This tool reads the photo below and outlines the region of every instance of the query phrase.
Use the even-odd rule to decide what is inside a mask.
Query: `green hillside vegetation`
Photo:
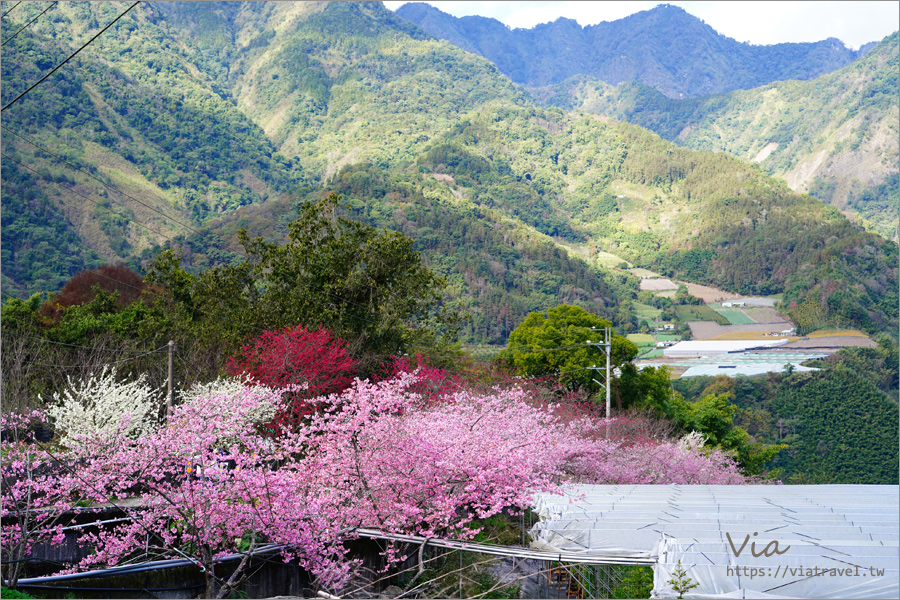
[[[458,330],[462,342],[502,344],[527,314],[572,301],[623,326],[631,322],[630,299],[637,293],[637,281],[624,275],[602,274],[558,247],[550,238],[492,210],[458,198],[432,177],[392,174],[370,166],[346,167],[328,183],[328,188],[342,195],[341,212],[349,217],[380,229],[399,231],[410,237],[427,265],[446,282],[442,305],[467,316]],[[238,252],[222,253],[223,248],[237,248],[239,227],[271,241],[283,241],[286,236],[285,224],[294,220],[307,202],[315,201],[320,192],[310,192],[307,196],[292,200],[280,200],[243,209],[210,225],[210,233],[186,238],[185,268],[197,272],[221,261],[240,261]]]
[[[780,477],[788,483],[875,483],[893,485],[898,484],[898,370],[897,347],[883,339],[877,348],[847,348],[813,365],[825,369],[816,373],[777,374],[751,378],[705,377],[674,381],[675,387],[689,399],[698,399],[710,393],[727,394],[739,408],[734,420],[760,442],[788,444],[771,465],[782,470]]]
[[[4,152],[27,164],[64,173],[65,183],[97,202],[59,192],[43,178],[35,193],[69,217],[80,243],[105,259],[149,260],[166,238],[184,235],[186,265],[193,270],[240,262],[239,227],[271,240],[283,240],[300,204],[332,190],[345,195],[349,215],[379,227],[408,232],[430,266],[448,280],[447,303],[474,315],[464,339],[479,343],[502,341],[527,313],[563,303],[579,303],[621,326],[637,327],[630,312],[634,285],[602,277],[563,247],[588,258],[603,250],[674,277],[748,294],[784,294],[785,310],[810,330],[828,325],[897,332],[897,247],[861,230],[834,210],[731,157],[682,149],[637,126],[536,106],[489,62],[424,34],[377,3],[249,3],[210,11],[192,3],[141,4],[59,79],[49,80],[4,114],[4,125],[30,140],[41,140],[169,217],[157,213],[40,154],[23,139],[4,134]],[[4,100],[38,76],[34,57],[61,57],[65,39],[110,20],[118,4],[60,4],[60,20],[45,20],[4,49]],[[24,266],[16,290],[41,291]],[[4,223],[3,251],[17,254],[25,238],[7,237]],[[56,278],[75,265],[59,264]],[[157,231],[140,233],[137,221]],[[71,109],[74,127],[63,127]]]
[[[683,100],[670,99],[647,85],[631,82],[615,87],[581,75],[552,88],[535,90],[535,95],[547,104],[606,115],[647,127],[663,137],[693,149],[727,152],[745,160],[759,162],[769,173],[784,178],[795,191],[805,192],[859,217],[882,236],[897,241],[900,198],[898,191],[898,140],[900,121],[898,90],[898,33],[893,33],[851,65],[809,81],[781,81],[750,90]]]
[[[4,297],[58,289],[72,274],[103,261],[123,260],[213,216],[251,202],[260,202],[299,179],[276,154],[262,131],[213,90],[180,51],[150,5],[136,9],[135,20],[123,19],[60,71],[4,113],[4,138],[3,207]],[[3,103],[8,103],[71,51],[68,44],[97,32],[127,5],[115,3],[61,3],[3,49]],[[63,243],[40,250],[39,230],[52,224]],[[5,38],[23,24],[14,19],[2,21]],[[57,220],[46,219],[47,211],[64,217]]]

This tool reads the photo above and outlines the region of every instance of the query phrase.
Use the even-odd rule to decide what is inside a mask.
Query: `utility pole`
[[[174,382],[173,378],[174,364],[174,341],[170,340],[168,343],[168,383],[167,406],[167,417],[171,418],[174,406]]]
[[[611,327],[604,328],[599,330],[591,326],[592,331],[602,332],[603,337],[601,342],[595,342],[587,341],[587,345],[603,348],[606,357],[605,374],[605,382],[601,383],[595,379],[591,379],[606,390],[606,402],[605,406],[607,419],[611,419],[611,351],[612,329]],[[599,371],[603,370],[594,365],[589,370]],[[607,439],[609,436],[609,426],[607,423],[606,433]]]

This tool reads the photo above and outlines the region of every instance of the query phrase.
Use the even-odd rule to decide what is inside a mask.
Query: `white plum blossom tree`
[[[158,426],[158,415],[162,400],[161,394],[152,388],[143,374],[132,382],[119,382],[117,369],[104,367],[100,373],[92,375],[85,380],[77,382],[69,378],[68,388],[61,394],[55,392],[47,412],[53,421],[64,445],[74,447],[83,445],[88,437],[96,437],[107,440],[117,435],[133,440],[156,430]]]

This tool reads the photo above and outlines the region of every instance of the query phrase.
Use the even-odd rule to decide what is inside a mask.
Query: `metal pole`
[[[167,416],[171,417],[173,413],[174,403],[174,384],[173,380],[174,362],[174,341],[168,341],[168,384],[167,407]]]
[[[610,390],[611,374],[610,367],[611,369],[611,328],[607,328],[606,333],[606,392],[606,416],[608,420],[611,416],[611,394]]]

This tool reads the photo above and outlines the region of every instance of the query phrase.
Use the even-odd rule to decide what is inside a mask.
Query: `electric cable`
[[[100,203],[88,196],[79,192],[73,188],[67,187],[40,173],[35,169],[8,155],[0,151],[0,155],[16,163],[33,174],[54,184],[92,203],[101,208],[104,208],[117,215],[144,228],[148,231],[164,238],[172,243],[176,243],[174,239],[161,232],[151,228],[141,222]]]
[[[4,125],[0,125],[0,128],[15,136],[32,146],[44,152],[75,170],[84,174],[98,182],[105,187],[116,192],[153,211],[160,215],[164,218],[175,223],[200,236],[201,232],[182,222],[164,213],[160,210],[145,203],[139,200],[117,188],[105,182],[98,177],[82,169],[38,144],[13,131]]]
[[[95,40],[120,19],[141,2],[138,0],[89,40],[61,63],[39,80],[23,92],[12,101],[2,108],[0,112],[4,111],[10,107],[53,74]]]
[[[33,23],[44,14],[52,8],[59,2],[56,0],[39,14],[26,24],[23,26],[11,36],[0,44],[0,48],[4,46],[13,39],[21,32]]]
[[[33,365],[37,366],[61,368],[70,369],[92,367],[109,366],[132,361],[153,354],[168,350],[168,344],[158,349],[149,351],[139,355],[127,358],[109,362],[99,363],[75,364],[68,365],[56,364],[40,363],[34,362]]]
[[[4,18],[18,6],[22,3],[22,0],[19,0],[16,4],[3,14],[0,18]]]
[[[21,337],[37,340],[41,342],[56,345],[96,351],[105,351],[121,353],[132,353],[145,354],[155,352],[158,350],[146,351],[148,350],[133,350],[109,348],[102,348],[87,346],[58,342],[35,336],[24,334]]]

